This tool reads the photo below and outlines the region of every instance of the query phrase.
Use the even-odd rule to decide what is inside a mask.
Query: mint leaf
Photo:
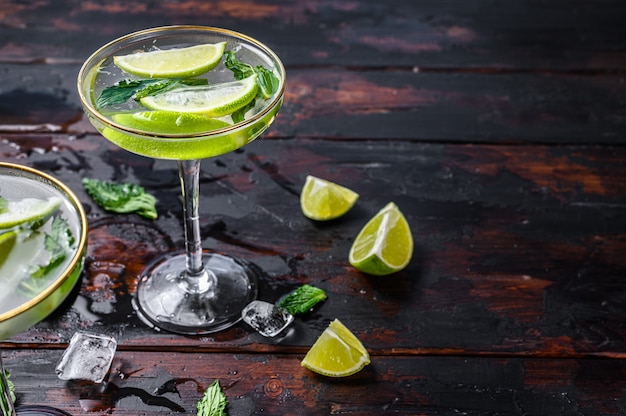
[[[135,213],[149,219],[156,219],[158,215],[156,208],[156,198],[150,194],[146,192],[144,188],[138,185],[126,183],[116,183],[95,179],[83,178],[82,183],[87,192],[99,206],[106,210],[118,213]]]
[[[235,57],[235,52],[231,50],[224,53],[224,63],[227,68],[232,71],[235,79],[240,80],[255,74],[257,75],[256,81],[259,88],[255,97],[248,105],[238,110],[231,115],[234,123],[240,122],[244,120],[244,115],[249,109],[253,108],[257,99],[261,99],[268,100],[278,89],[280,82],[271,70],[259,65],[255,67],[240,61]]]
[[[160,94],[174,89],[186,86],[208,85],[208,80],[201,78],[193,78],[195,79],[177,80],[163,80],[149,84],[137,91],[132,98],[137,101],[138,101],[142,98],[152,95]]]
[[[199,85],[208,85],[208,80],[200,78],[193,78],[184,80],[160,79],[122,80],[115,84],[104,89],[96,101],[96,107],[101,108],[112,105],[122,104],[132,98],[137,101],[147,96],[171,90],[182,86]]]
[[[256,98],[268,99],[276,92],[280,83],[279,79],[274,74],[272,71],[260,65],[255,67],[240,61],[236,57],[234,51],[226,51],[224,54],[224,63],[227,68],[232,71],[236,80],[240,80],[248,77],[254,74],[257,74],[257,83],[259,87]]]
[[[234,124],[244,121],[246,112],[253,108],[255,104],[256,99],[253,99],[253,100],[243,107],[238,110],[237,110],[231,114],[231,117]]]
[[[224,63],[227,68],[232,71],[236,80],[240,80],[248,77],[254,74],[253,66],[242,62],[237,59],[235,51],[224,51]]]
[[[259,91],[263,99],[267,99],[271,97],[278,89],[280,83],[279,79],[275,76],[273,72],[269,70],[262,66],[256,66],[254,69],[257,75],[257,83],[259,86]]]
[[[122,80],[112,86],[105,88],[97,99],[96,104],[96,108],[102,108],[110,105],[121,104],[130,99],[135,93],[148,85],[159,81],[157,80]]]
[[[225,409],[228,402],[222,391],[218,380],[215,380],[206,390],[203,396],[196,405],[198,411],[197,416],[227,416]]]
[[[49,279],[45,279],[56,268],[70,255],[74,247],[75,239],[67,221],[57,215],[52,222],[50,232],[44,234],[44,248],[49,254],[49,259],[47,263],[42,265],[32,265],[29,271],[29,278],[21,281],[18,289],[23,296],[30,297],[37,294],[47,286]]]
[[[279,301],[278,306],[286,310],[293,315],[299,314],[307,312],[318,303],[328,298],[326,294],[322,289],[306,284],[299,287],[295,290],[287,295]]]

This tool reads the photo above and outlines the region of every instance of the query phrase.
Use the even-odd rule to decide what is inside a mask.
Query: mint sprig
[[[256,78],[258,89],[256,97],[246,106],[234,112],[231,116],[234,124],[243,121],[246,112],[253,108],[257,99],[268,100],[278,89],[280,81],[271,70],[259,65],[255,66],[239,61],[232,50],[224,52],[224,64],[228,69],[232,71],[236,80],[240,80],[256,74]]]
[[[226,416],[227,414],[225,409],[228,403],[225,396],[222,391],[218,380],[215,380],[206,390],[203,396],[196,405],[198,411],[197,416]]]
[[[4,371],[4,380],[0,377],[0,409],[3,415],[10,415],[11,413],[10,411],[11,407],[7,401],[7,396],[5,393],[5,385],[4,381],[6,381],[7,386],[9,390],[9,394],[10,400],[14,403],[16,399],[15,392],[15,388],[13,383],[10,379],[10,375],[11,375],[9,371]]]
[[[235,52],[233,50],[224,52],[224,63],[227,68],[232,71],[236,80],[241,80],[255,74],[257,75],[257,82],[259,89],[256,98],[268,99],[277,91],[280,81],[271,70],[259,65],[254,67],[251,65],[240,61],[235,57]]]

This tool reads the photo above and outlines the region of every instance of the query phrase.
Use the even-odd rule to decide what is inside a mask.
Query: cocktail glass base
[[[197,276],[186,276],[186,255],[178,253],[160,257],[147,266],[139,280],[136,294],[133,300],[133,305],[140,319],[145,323],[155,329],[186,335],[197,335],[211,333],[223,330],[237,323],[242,319],[241,312],[257,296],[257,283],[260,271],[242,260],[221,254],[204,251],[202,257],[205,270]]]

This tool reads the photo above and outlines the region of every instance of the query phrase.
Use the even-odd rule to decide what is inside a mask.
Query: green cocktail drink
[[[80,75],[79,91],[89,119],[106,138],[127,150],[144,156],[161,159],[184,160],[204,159],[236,150],[258,137],[272,122],[281,106],[284,86],[284,71],[280,62],[267,48],[252,39],[225,30],[188,27],[171,27],[150,30],[130,35],[102,48],[84,66]],[[215,67],[199,75],[189,77],[184,70],[172,78],[170,70],[155,71],[151,74],[134,75],[125,71],[142,72],[134,67],[122,69],[118,58],[150,53],[172,51],[178,55],[170,57],[156,54],[153,60],[175,59],[183,66],[185,59],[193,59],[197,56],[186,57],[188,51],[198,45],[224,45],[224,53]],[[155,87],[156,93],[142,100],[132,98],[112,104],[102,99],[104,93],[123,95],[134,91],[135,86],[141,95]],[[229,101],[238,91],[244,100],[252,97],[254,101],[247,101],[248,107],[236,113],[241,119],[233,119],[233,111],[229,111]],[[265,68],[264,76],[273,76],[273,90],[258,94],[259,76],[254,72],[254,68]],[[236,73],[228,67],[230,57],[234,57],[236,64],[251,69],[251,75],[236,80]],[[155,64],[148,59],[140,64],[148,67]],[[120,83],[124,85],[134,83],[139,85],[119,87]],[[236,102],[233,110],[241,109]],[[153,97],[166,97],[158,101]],[[163,90],[156,89],[166,84]]]
[[[90,121],[105,138],[126,150],[146,157],[177,160],[182,187],[185,236],[185,251],[181,254],[173,253],[155,260],[140,277],[134,303],[138,316],[151,327],[184,334],[199,334],[213,332],[230,327],[241,319],[241,310],[256,297],[257,272],[244,261],[222,254],[204,252],[201,246],[198,203],[200,160],[234,151],[260,136],[273,121],[282,103],[285,86],[285,70],[279,58],[263,44],[245,35],[227,30],[200,26],[171,26],[145,30],[124,36],[102,47],[86,60],[79,74],[78,89],[85,113]]]

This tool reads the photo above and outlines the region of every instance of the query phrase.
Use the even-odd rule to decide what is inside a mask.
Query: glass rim
[[[278,105],[282,102],[285,90],[286,76],[284,65],[275,52],[263,43],[245,34],[228,29],[210,26],[194,25],[171,25],[169,26],[159,26],[129,33],[104,44],[91,54],[83,63],[78,73],[77,82],[77,87],[80,100],[84,108],[94,117],[107,126],[115,129],[151,140],[168,140],[174,138],[183,141],[218,136],[230,133],[253,124],[267,115]],[[157,35],[169,31],[194,31],[221,34],[233,38],[246,41],[260,49],[274,61],[281,75],[279,88],[271,102],[249,119],[218,129],[201,132],[176,134],[168,133],[157,133],[128,127],[115,122],[101,114],[84,94],[83,82],[87,75],[87,68],[92,67],[97,58],[101,61],[111,56],[110,54],[100,56],[103,51],[130,40],[148,36],[153,34]],[[153,39],[158,38],[154,35]]]
[[[74,192],[66,185],[56,178],[46,173],[27,166],[9,162],[4,162],[0,161],[0,169],[11,169],[26,172],[31,175],[36,176],[52,183],[71,203],[76,210],[81,227],[77,248],[73,254],[71,261],[53,283],[33,298],[6,312],[0,314],[0,323],[2,323],[16,317],[29,310],[46,299],[60,288],[72,274],[78,266],[86,252],[88,235],[88,222],[84,208],[82,204]]]

